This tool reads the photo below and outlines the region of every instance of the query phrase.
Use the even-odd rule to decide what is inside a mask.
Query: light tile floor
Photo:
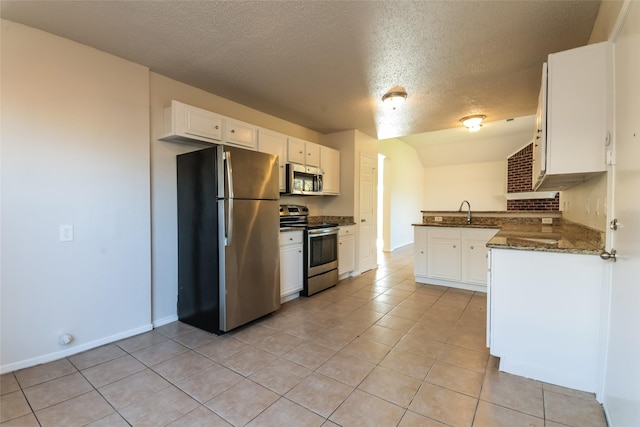
[[[177,321],[131,338],[50,363],[2,375],[0,417],[1,427],[18,426],[244,426],[471,426],[480,427],[557,426],[593,427],[606,426],[603,410],[592,395],[498,372],[496,359],[490,356],[485,346],[486,296],[480,293],[414,283],[412,248],[408,247],[380,257],[380,268],[341,282],[337,287],[312,297],[291,301],[275,314],[223,336],[215,336]]]

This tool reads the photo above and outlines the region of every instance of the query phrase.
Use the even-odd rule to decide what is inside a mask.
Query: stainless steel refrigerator
[[[177,156],[178,226],[178,316],[181,321],[214,333],[226,332],[277,310],[280,306],[279,211],[278,157],[273,155],[222,146],[217,146]]]

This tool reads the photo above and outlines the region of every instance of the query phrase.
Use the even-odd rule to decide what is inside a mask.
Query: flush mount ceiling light
[[[471,115],[462,118],[460,120],[465,127],[471,132],[477,132],[482,127],[481,122],[487,117],[484,115]]]
[[[386,93],[382,97],[383,103],[392,107],[394,110],[406,100],[407,96],[407,92],[401,87],[398,86],[391,89]]]

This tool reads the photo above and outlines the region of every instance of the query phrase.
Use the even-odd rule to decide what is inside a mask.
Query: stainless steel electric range
[[[301,228],[304,232],[304,264],[303,268],[304,276],[304,286],[301,295],[310,296],[336,285],[338,281],[338,223],[308,223],[308,208],[300,205],[280,205],[280,228],[286,227]]]

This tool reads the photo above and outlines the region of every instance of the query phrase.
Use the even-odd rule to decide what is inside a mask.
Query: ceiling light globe
[[[484,115],[471,115],[473,116],[468,116],[461,119],[460,120],[465,127],[467,127],[470,132],[477,132],[482,127],[481,122],[487,117]]]
[[[403,91],[392,91],[385,93],[382,97],[383,103],[395,109],[402,104],[403,104],[407,97],[407,93]]]

